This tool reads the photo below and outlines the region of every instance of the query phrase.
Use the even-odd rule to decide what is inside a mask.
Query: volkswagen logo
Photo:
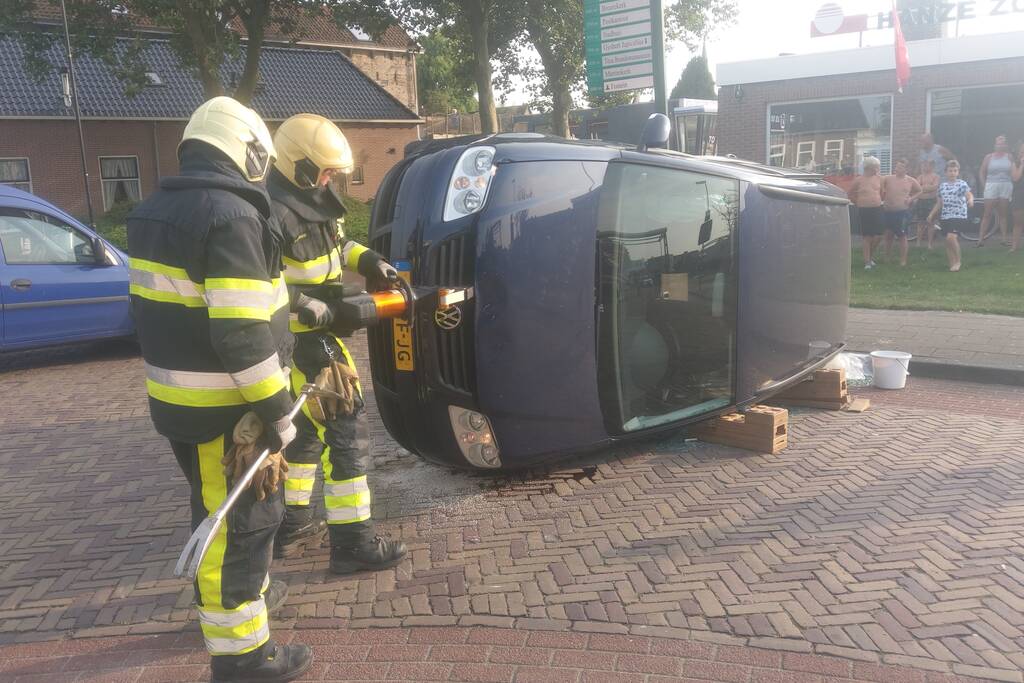
[[[462,310],[455,306],[451,306],[435,312],[435,321],[438,327],[444,330],[449,331],[456,329],[462,321]]]

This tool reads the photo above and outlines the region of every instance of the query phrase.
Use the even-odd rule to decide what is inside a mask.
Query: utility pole
[[[94,213],[92,204],[89,177],[79,99],[77,90],[72,47],[71,45],[65,0],[61,0],[61,5],[66,44],[71,98],[78,130],[82,170],[84,180],[89,222],[90,227],[95,227]]]
[[[655,94],[655,112],[668,115],[666,78],[665,69],[664,32],[663,0],[651,0],[651,7],[652,20],[654,88]]]

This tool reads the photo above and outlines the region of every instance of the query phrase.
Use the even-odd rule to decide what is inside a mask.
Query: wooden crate
[[[703,441],[765,453],[776,454],[788,445],[788,411],[783,408],[767,406],[754,406],[744,413],[733,413],[696,424],[691,429],[691,434]]]
[[[812,407],[836,410],[842,410],[849,402],[849,395],[844,368],[833,370],[819,370],[815,372],[808,378],[786,389],[773,397],[773,401],[793,406]]]

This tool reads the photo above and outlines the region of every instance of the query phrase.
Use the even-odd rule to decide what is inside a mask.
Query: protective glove
[[[322,424],[334,420],[340,416],[349,415],[354,412],[357,393],[358,373],[346,364],[335,361],[330,361],[329,365],[321,370],[317,376],[314,383],[317,388],[308,403],[310,412],[313,418]]]
[[[287,480],[288,464],[281,455],[284,445],[279,445],[274,449],[274,444],[285,444],[294,438],[295,428],[287,418],[275,422],[270,430],[265,430],[262,422],[254,412],[248,412],[237,422],[232,435],[233,443],[221,461],[225,475],[231,483],[238,481],[253,464],[264,449],[270,447],[273,451],[262,463],[250,483],[250,488],[254,489],[256,499],[260,501],[276,492],[282,481]],[[288,422],[292,436],[284,441],[281,430],[287,428],[281,422]]]
[[[330,307],[327,303],[304,294],[299,294],[295,304],[294,308],[297,313],[299,322],[304,326],[317,328],[329,326],[333,322],[334,316]]]
[[[398,272],[392,265],[381,257],[374,265],[367,276],[368,283],[371,289],[377,290],[390,289],[398,279]]]

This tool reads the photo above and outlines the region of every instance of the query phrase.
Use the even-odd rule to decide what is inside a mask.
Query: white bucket
[[[909,374],[909,363],[913,354],[899,351],[889,351],[879,350],[871,353],[874,382],[874,386],[883,389],[901,389],[905,387],[906,379]]]

